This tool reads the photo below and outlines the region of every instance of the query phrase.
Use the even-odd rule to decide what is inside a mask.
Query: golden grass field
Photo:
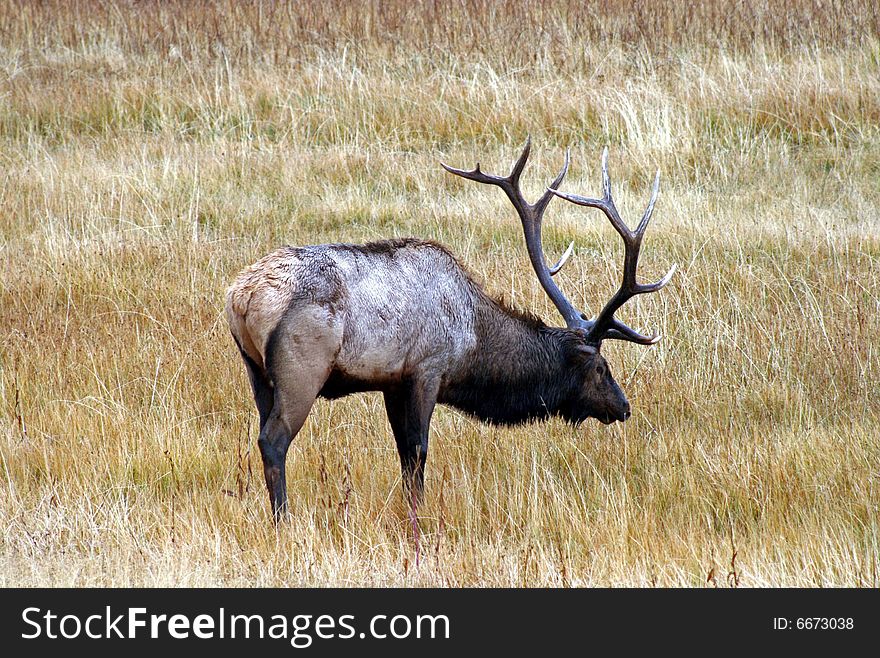
[[[877,586],[880,528],[880,11],[873,2],[709,2],[692,11],[687,2],[436,2],[244,4],[216,3],[8,2],[0,11],[0,585],[133,586],[295,585],[516,586]],[[558,421],[511,429],[489,427],[442,406],[434,416],[425,501],[417,537],[406,520],[396,452],[378,393],[318,403],[287,457],[292,522],[273,528],[256,444],[257,420],[244,369],[223,319],[224,290],[241,268],[278,246],[416,235],[448,244],[490,291],[554,324],[562,324],[528,265],[519,224],[502,192],[448,176],[438,162],[506,172],[529,133],[534,144],[523,187],[534,198],[553,177],[570,145],[573,167],[562,189],[583,194],[600,193],[600,153],[608,144],[617,205],[632,224],[642,214],[655,168],[662,171],[661,194],[642,255],[641,278],[652,279],[677,262],[680,270],[664,292],[631,302],[620,314],[631,326],[665,335],[656,348],[611,342],[603,350],[634,408],[631,421],[606,427],[592,420],[577,429]],[[545,250],[553,261],[573,238],[576,255],[558,278],[573,301],[595,312],[618,286],[621,243],[602,214],[556,200],[545,218]]]

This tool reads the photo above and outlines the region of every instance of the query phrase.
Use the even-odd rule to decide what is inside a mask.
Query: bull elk
[[[482,172],[479,165],[469,171],[442,165],[448,172],[469,180],[500,187],[512,203],[522,223],[528,255],[539,282],[564,319],[566,327],[554,327],[489,295],[448,249],[434,242],[408,238],[361,244],[328,244],[277,249],[241,272],[226,294],[226,312],[230,328],[245,363],[259,416],[259,443],[267,487],[276,520],[287,512],[285,465],[287,451],[318,397],[333,399],[362,391],[382,391],[387,415],[399,451],[404,487],[414,504],[422,495],[432,413],[437,403],[449,405],[489,423],[513,425],[557,415],[576,425],[591,416],[606,424],[630,418],[630,405],[600,352],[603,339],[618,339],[645,345],[655,344],[661,337],[642,335],[613,316],[632,296],[658,291],[669,282],[675,267],[654,284],[638,284],[635,277],[640,247],[658,195],[659,171],[649,204],[635,231],[628,229],[613,203],[605,149],[602,159],[603,198],[589,198],[557,191],[570,165],[568,151],[561,172],[535,204],[528,203],[520,191],[520,177],[530,154],[529,140],[506,178]],[[562,293],[552,278],[571,255],[571,246],[552,268],[546,265],[541,240],[542,217],[554,195],[603,212],[623,239],[625,250],[622,284],[595,319],[588,319]]]

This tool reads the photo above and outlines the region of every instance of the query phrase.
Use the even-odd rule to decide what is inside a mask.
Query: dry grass
[[[683,0],[648,10],[646,3],[372,3],[360,14],[339,3],[308,3],[299,13],[277,4],[4,3],[0,9],[0,159],[4,174],[0,197],[0,585],[878,585],[880,422],[880,46],[877,3],[719,2],[690,14]],[[397,456],[377,395],[319,403],[289,453],[289,485],[294,521],[276,533],[269,520],[246,378],[221,316],[223,289],[240,268],[277,245],[415,235],[447,242],[491,289],[552,322],[558,321],[528,268],[517,224],[502,195],[445,176],[436,161],[507,167],[528,132],[536,145],[526,188],[535,195],[556,171],[565,144],[574,148],[569,191],[596,192],[600,148],[609,143],[617,196],[628,218],[641,211],[654,167],[663,171],[662,195],[642,262],[646,277],[677,261],[681,272],[666,292],[630,305],[624,316],[636,326],[664,331],[659,348],[608,344],[606,352],[635,408],[631,422],[606,428],[590,422],[577,430],[557,422],[514,429],[489,428],[446,408],[436,413],[421,534],[415,541],[399,498]],[[596,215],[558,202],[548,211],[546,249],[554,255],[575,237],[579,248],[561,283],[574,299],[595,310],[614,289],[621,255],[617,239]]]

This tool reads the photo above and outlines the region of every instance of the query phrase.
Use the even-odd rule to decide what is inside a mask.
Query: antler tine
[[[530,135],[527,135],[527,140],[519,157],[513,166],[510,173],[507,178],[514,187],[518,189],[519,180],[530,155],[531,142]]]
[[[569,245],[566,250],[557,262],[556,264],[548,268],[551,275],[554,276],[559,272],[566,263],[573,251],[574,245],[574,241],[571,241]]]
[[[611,183],[607,165],[609,149],[606,145],[603,150],[601,162],[603,181],[603,195],[605,200],[610,202],[612,197]]]
[[[648,224],[652,216],[654,208],[659,192],[660,174],[659,168],[655,176],[651,197],[644,213],[636,229],[635,234],[640,238],[645,233]]]
[[[529,136],[519,157],[513,166],[509,175],[505,177],[483,173],[478,166],[470,171],[454,168],[442,163],[440,164],[449,172],[476,182],[496,185],[502,188],[515,208],[521,220],[530,261],[539,281],[547,294],[565,320],[568,327],[582,327],[583,323],[580,313],[565,296],[552,279],[553,275],[559,271],[571,255],[572,246],[569,247],[557,263],[550,269],[546,264],[541,241],[542,219],[547,206],[567,173],[570,162],[570,150],[566,150],[565,161],[562,169],[545,193],[533,204],[529,204],[523,196],[519,186],[519,180],[527,162],[530,153],[531,141]]]
[[[542,216],[544,211],[561,183],[564,179],[568,171],[570,163],[570,148],[566,148],[564,163],[562,168],[557,176],[544,193],[534,205],[535,211]]]
[[[653,345],[659,342],[661,338],[660,334],[654,333],[650,336],[643,335],[613,317],[603,339],[617,339],[644,345]]]
[[[575,204],[601,209],[623,239],[625,249],[622,282],[620,287],[606,304],[595,319],[586,323],[587,341],[596,344],[605,339],[620,339],[647,345],[654,344],[660,340],[660,335],[644,336],[613,317],[615,312],[627,301],[636,295],[658,291],[668,283],[676,269],[675,264],[664,277],[652,284],[638,284],[636,278],[636,272],[641,243],[654,209],[659,192],[660,171],[656,174],[651,197],[647,207],[635,231],[631,231],[621,218],[613,201],[610,178],[607,165],[608,151],[607,146],[602,153],[603,198],[599,199],[547,190]]]

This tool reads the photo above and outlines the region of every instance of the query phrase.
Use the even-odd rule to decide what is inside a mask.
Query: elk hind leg
[[[239,343],[239,350],[244,361],[251,386],[255,403],[259,416],[259,429],[262,430],[268,419],[274,405],[274,395],[273,386],[264,368],[258,364],[243,350]],[[237,338],[235,343],[238,344]]]
[[[334,350],[327,340],[315,335],[308,339],[286,340],[288,332],[278,332],[267,351],[267,371],[274,387],[272,408],[260,432],[258,442],[263,462],[265,478],[275,521],[286,518],[289,514],[286,484],[286,457],[290,444],[302,427],[321,389],[329,376]]]

